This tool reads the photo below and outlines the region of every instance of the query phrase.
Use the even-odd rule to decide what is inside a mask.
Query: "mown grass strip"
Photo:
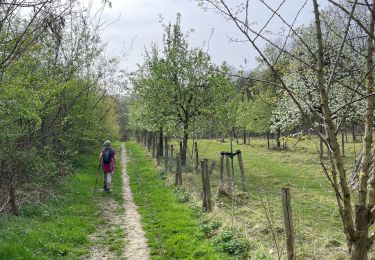
[[[150,158],[146,156],[142,148],[134,142],[126,143],[127,154],[129,158],[127,166],[127,171],[130,178],[130,184],[134,197],[135,202],[139,207],[139,211],[142,217],[142,221],[151,250],[152,259],[228,259],[228,256],[221,255],[215,251],[212,243],[208,240],[204,239],[204,234],[199,228],[200,223],[199,214],[177,200],[172,187],[167,186],[165,182],[159,176]]]
[[[88,157],[76,174],[65,178],[56,188],[55,194],[41,203],[25,205],[21,208],[20,216],[4,214],[0,215],[0,259],[77,259],[90,253],[90,242],[88,236],[96,230],[97,225],[103,222],[100,215],[99,202],[103,196],[110,196],[121,203],[122,202],[121,189],[121,173],[114,176],[113,194],[103,194],[99,192],[94,193],[95,177],[98,164],[98,152],[97,152]],[[102,184],[102,175],[100,174],[98,180],[97,187],[99,191]],[[116,172],[120,172],[120,168]]]

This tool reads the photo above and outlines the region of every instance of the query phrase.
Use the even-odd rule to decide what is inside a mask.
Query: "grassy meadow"
[[[233,151],[240,149],[242,153],[246,178],[246,186],[247,192],[243,192],[238,166],[237,157],[234,158],[235,186],[235,197],[230,197],[218,192],[220,151],[230,151],[230,144],[229,139],[223,142],[218,140],[198,140],[199,159],[207,158],[210,166],[212,160],[216,161],[215,169],[210,178],[214,207],[213,212],[206,215],[212,223],[222,223],[222,228],[229,228],[234,229],[245,236],[249,242],[249,254],[256,259],[271,259],[286,256],[285,247],[285,242],[280,189],[284,187],[290,187],[291,193],[291,199],[296,237],[297,257],[301,259],[348,259],[348,255],[340,218],[336,205],[336,200],[332,189],[321,168],[318,151],[319,141],[315,138],[301,140],[293,139],[288,139],[288,149],[279,150],[267,149],[267,140],[260,138],[251,138],[250,145],[238,144],[233,140]],[[200,170],[193,174],[191,158],[191,149],[192,141],[189,141],[189,149],[188,164],[183,174],[183,188],[193,206],[201,207],[201,181]],[[361,148],[361,142],[354,143],[350,139],[345,145],[345,165],[349,179],[354,164],[355,156]],[[168,178],[172,184],[174,180],[173,174],[169,173]],[[175,148],[179,146],[176,142],[172,142]],[[328,159],[324,158],[323,161],[328,165]]]

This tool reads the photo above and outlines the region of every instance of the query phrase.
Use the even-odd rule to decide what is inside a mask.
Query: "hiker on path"
[[[116,166],[115,154],[115,150],[111,148],[111,142],[108,140],[104,142],[104,148],[101,153],[99,158],[101,167],[102,167],[104,175],[104,188],[103,186],[104,191],[109,192],[110,192],[111,188],[111,184],[112,174],[114,173]]]

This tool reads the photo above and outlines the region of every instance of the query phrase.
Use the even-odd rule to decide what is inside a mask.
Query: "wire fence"
[[[208,216],[213,220],[217,219],[224,222],[229,227],[242,230],[247,238],[258,247],[262,247],[267,255],[277,258],[286,258],[286,233],[285,218],[283,213],[282,200],[280,185],[264,185],[265,181],[260,183],[261,173],[260,167],[251,168],[248,163],[244,162],[245,179],[241,178],[239,165],[235,157],[229,159],[229,164],[227,169],[226,158],[222,161],[218,152],[217,159],[208,160],[208,167],[211,171],[209,176],[210,190],[213,207],[212,211]],[[298,257],[307,258],[326,257],[332,253],[346,253],[345,242],[339,212],[335,205],[334,195],[328,187],[322,187],[320,195],[303,188],[291,188],[291,203],[295,234],[295,243]],[[197,205],[202,203],[204,188],[200,160],[196,161],[194,149],[191,149],[186,161],[186,165],[182,167],[182,183],[181,188],[186,191]],[[163,157],[156,160],[161,168],[173,179],[176,172],[176,152],[171,159],[169,150]],[[200,158],[210,150],[210,145],[199,151]],[[144,149],[152,154],[152,149],[146,145]],[[222,172],[219,171],[222,166]]]

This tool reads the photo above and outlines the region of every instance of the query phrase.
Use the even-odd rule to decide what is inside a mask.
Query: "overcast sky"
[[[225,20],[223,17],[211,10],[205,11],[197,5],[196,0],[112,0],[112,9],[106,8],[103,14],[103,21],[108,25],[103,34],[103,40],[108,43],[107,52],[112,55],[119,55],[133,43],[133,48],[127,59],[123,61],[121,65],[125,70],[130,71],[136,70],[138,63],[143,63],[143,56],[145,48],[149,48],[152,42],[160,43],[162,41],[163,29],[159,21],[161,15],[165,23],[171,22],[174,23],[178,12],[182,15],[182,27],[183,31],[194,29],[190,36],[189,41],[191,47],[203,46],[207,50],[215,63],[219,64],[225,61],[237,68],[241,66],[247,69],[254,67],[255,63],[256,52],[248,42],[232,42],[229,38],[244,39],[232,22]],[[250,0],[250,22],[255,22],[258,26],[262,26],[269,17],[270,12],[256,0]],[[305,1],[301,0],[286,0],[286,2],[280,10],[281,14],[289,21],[293,20],[296,14]],[[309,23],[312,19],[311,7],[307,6],[300,14],[297,24]],[[282,25],[280,20],[276,19],[266,28],[275,33],[279,32]],[[278,6],[281,0],[268,0],[267,2],[274,7]],[[228,0],[228,2],[234,4],[241,1],[236,0]],[[207,43],[213,29],[213,34],[209,42],[209,49]]]

